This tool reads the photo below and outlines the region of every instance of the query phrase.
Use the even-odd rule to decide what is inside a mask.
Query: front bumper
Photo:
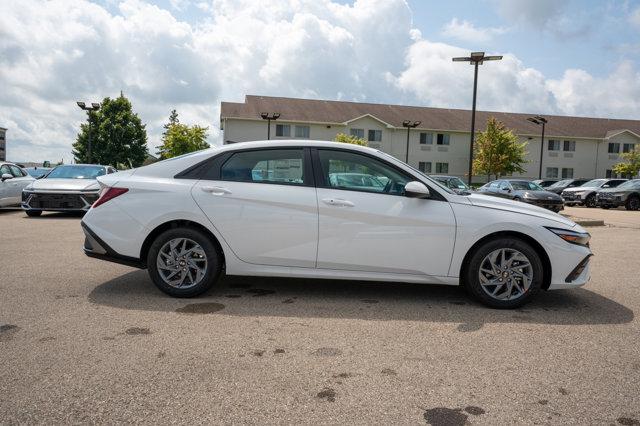
[[[66,211],[85,212],[89,210],[94,202],[99,198],[99,191],[83,192],[50,192],[22,191],[22,201],[21,205],[24,210],[45,211]]]
[[[598,194],[596,197],[596,202],[598,206],[615,207],[624,206],[625,202],[626,202],[626,198],[622,196],[611,196]]]
[[[564,209],[564,205],[563,201],[559,200],[553,200],[531,199],[526,199],[526,197],[523,201],[529,204],[535,205],[555,212],[558,212]]]

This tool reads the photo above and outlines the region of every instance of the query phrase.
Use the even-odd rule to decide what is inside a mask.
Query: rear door
[[[434,191],[432,199],[417,199],[404,196],[404,185],[415,178],[383,160],[360,152],[317,148],[313,152],[316,177],[319,219],[318,268],[360,271],[447,276],[455,238],[455,220],[450,204]],[[382,185],[369,185],[366,178],[360,186],[356,180],[349,181],[329,178],[342,175],[351,176],[355,174],[366,175]]]
[[[8,188],[8,197],[12,204],[20,204],[21,200],[22,190],[33,180],[27,172],[15,165],[8,165],[14,178],[7,182],[11,183]]]
[[[308,148],[263,148],[245,150],[224,154],[205,178],[197,182],[192,189],[192,196],[237,256],[245,262],[256,264],[298,267],[315,267],[316,262],[318,231],[318,209]]]

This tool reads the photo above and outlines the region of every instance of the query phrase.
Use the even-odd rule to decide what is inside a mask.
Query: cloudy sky
[[[481,69],[478,108],[488,110],[640,119],[640,1],[575,0],[464,0],[446,3],[433,0],[269,0],[101,0],[1,0],[0,5],[0,127],[7,127],[8,157],[16,161],[71,160],[71,146],[84,115],[75,104],[76,100],[95,101],[124,92],[148,128],[150,151],[155,152],[162,126],[172,108],[177,108],[183,122],[208,125],[210,144],[220,143],[219,116],[220,101],[242,101],[245,94],[257,94],[465,108],[470,106],[472,70],[468,64],[450,62],[452,56],[467,55],[473,49],[506,56],[503,61],[484,64]]]

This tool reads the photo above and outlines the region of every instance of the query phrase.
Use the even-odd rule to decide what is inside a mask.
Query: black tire
[[[584,206],[588,208],[595,208],[596,206],[596,198],[595,194],[589,194],[584,201]]]
[[[26,210],[26,212],[27,216],[32,217],[39,217],[42,213],[42,211],[38,210]]]
[[[463,274],[463,283],[467,291],[470,295],[481,303],[492,308],[505,309],[510,309],[517,308],[526,304],[539,292],[542,287],[543,281],[543,264],[537,252],[533,249],[531,245],[520,239],[504,237],[487,241],[479,247],[471,254],[468,265]],[[514,299],[508,300],[502,300],[492,297],[485,291],[480,283],[479,273],[481,265],[486,256],[498,249],[513,249],[518,251],[525,256],[531,265],[533,276],[529,288],[520,296]]]
[[[627,198],[627,200],[625,204],[625,208],[628,210],[639,210],[640,208],[640,198],[636,195],[632,195]]]
[[[609,209],[612,207],[608,205],[600,205],[600,208],[605,209]]]
[[[156,286],[165,293],[174,297],[179,297],[183,298],[194,297],[203,294],[214,286],[220,277],[222,268],[222,254],[211,238],[200,231],[193,228],[185,227],[171,229],[164,232],[157,237],[150,246],[147,257],[147,264],[149,275]],[[157,266],[157,257],[162,247],[168,242],[178,238],[186,238],[192,240],[202,247],[207,261],[206,271],[202,279],[193,286],[186,288],[180,288],[174,287],[165,282],[161,276]]]

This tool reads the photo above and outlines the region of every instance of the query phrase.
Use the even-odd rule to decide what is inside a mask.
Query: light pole
[[[542,179],[542,170],[543,156],[544,144],[545,126],[548,120],[538,115],[538,116],[531,117],[527,118],[527,120],[537,125],[542,125],[541,140],[540,156],[539,171],[539,179]]]
[[[97,111],[100,107],[100,103],[91,103],[89,107],[84,102],[78,101],[77,104],[81,109],[87,111],[89,116],[89,134],[87,154],[87,162],[90,164],[92,161],[92,137],[91,114],[92,111]]]
[[[477,90],[478,66],[483,64],[484,61],[502,60],[502,56],[485,56],[485,52],[472,52],[469,57],[455,57],[451,59],[455,62],[468,62],[472,65],[474,65],[474,79],[473,92],[472,113],[471,124],[470,147],[469,169],[468,184],[471,185],[472,175],[473,156],[474,152],[475,122]]]
[[[406,157],[405,161],[408,165],[409,153],[410,131],[410,129],[415,128],[421,124],[421,121],[415,121],[405,120],[402,122],[402,126],[407,128],[406,152]]]
[[[281,113],[273,113],[261,112],[260,115],[262,119],[267,120],[268,126],[268,130],[267,134],[268,136],[268,140],[270,140],[270,124],[271,120],[276,120],[280,117]]]

